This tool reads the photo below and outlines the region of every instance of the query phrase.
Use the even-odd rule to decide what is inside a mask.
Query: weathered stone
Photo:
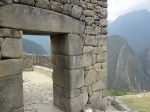
[[[102,34],[107,35],[108,32],[108,28],[107,27],[103,27],[102,30]]]
[[[96,62],[97,58],[96,54],[92,54],[92,64],[93,66]]]
[[[53,37],[51,37],[51,51],[53,54],[66,55],[71,55],[69,56],[74,55],[80,55],[82,54],[83,46],[82,38],[78,35],[74,34],[70,34],[66,35],[57,35]]]
[[[100,46],[96,47],[94,47],[94,53],[97,54],[101,53],[102,51],[102,47]]]
[[[24,112],[24,107],[20,107],[22,108],[18,108],[15,110],[11,112]]]
[[[96,4],[97,4],[97,0],[91,0],[91,3]]]
[[[0,6],[2,6],[6,4],[2,2],[1,3],[0,1]]]
[[[2,43],[3,42],[3,38],[0,37],[0,48]]]
[[[77,5],[79,4],[79,0],[65,0],[68,2],[66,3]]]
[[[72,99],[68,99],[64,97],[61,96],[58,92],[59,91],[54,90],[54,104],[60,107],[60,108],[66,112],[78,112],[82,110],[87,103],[88,99],[88,95],[87,91],[86,91],[82,93],[77,97]]]
[[[93,91],[98,91],[102,89],[106,89],[107,87],[107,78],[103,79],[99,81],[92,85],[92,91],[95,92]]]
[[[93,17],[94,15],[94,11],[92,10],[84,10],[83,13],[86,17]]]
[[[99,1],[98,0],[98,4],[103,7],[106,8],[108,7],[108,3],[107,2]]]
[[[84,92],[87,91],[87,87],[83,87],[80,89],[82,94]]]
[[[50,4],[49,0],[37,0],[36,4],[35,5],[35,6],[40,8],[49,9],[50,8]]]
[[[104,17],[102,18],[107,18],[108,15],[107,8],[102,8],[101,11],[101,15]]]
[[[107,19],[101,19],[100,22],[103,27],[107,26],[108,22],[107,23]]]
[[[93,108],[92,108],[90,104],[87,104],[82,111],[83,112],[88,112],[86,111],[91,110],[90,112],[95,112]]]
[[[98,40],[97,36],[87,35],[86,35],[84,39],[85,39],[85,45],[90,46],[97,46],[98,42]]]
[[[71,15],[72,6],[69,4],[65,4],[63,8],[63,13],[67,15]]]
[[[19,75],[4,78],[0,78],[0,105],[1,103],[0,108],[0,112],[9,112],[13,111],[18,108],[23,107],[23,84],[22,75],[21,75],[17,74]],[[7,70],[6,71],[10,69],[10,68],[9,69],[5,69],[3,70]]]
[[[76,89],[72,90],[65,89],[54,84],[54,90],[56,90],[60,93],[59,94],[65,97],[71,99],[69,98],[74,98],[79,96],[81,94],[81,90],[80,89]]]
[[[88,35],[92,34],[90,35],[96,35],[95,28],[92,26],[86,26],[86,34],[90,34]]]
[[[57,2],[51,1],[51,9],[54,11],[58,12],[62,12],[63,10],[63,5],[62,4]]]
[[[101,6],[95,6],[94,11],[99,14],[101,14]]]
[[[54,84],[58,85],[59,86],[70,90],[80,88],[84,86],[84,70],[82,69],[78,69],[72,70],[66,69],[53,65],[53,80]]]
[[[92,89],[92,87],[90,86],[88,86],[88,95],[91,96],[93,92]]]
[[[85,71],[93,69],[93,66],[92,65],[88,67],[83,68],[85,69]]]
[[[96,102],[91,103],[92,108],[99,110],[101,110],[105,111],[107,104],[107,98],[106,97],[98,99]]]
[[[20,1],[18,0],[13,0],[13,2],[18,3]]]
[[[0,64],[0,77],[5,77],[21,74],[22,73],[23,63],[21,59],[7,59],[9,60],[4,60],[2,61],[1,59]]]
[[[34,6],[35,2],[34,0],[20,0],[20,3],[23,4]]]
[[[72,9],[72,11],[71,16],[78,19],[80,18],[83,11],[84,10],[80,7],[76,5],[74,5]]]
[[[79,6],[83,8],[83,9],[87,9],[87,6],[85,2],[84,1],[80,1],[79,4]]]
[[[92,17],[86,17],[85,19],[86,25],[90,25],[89,26],[93,24],[94,24],[94,18]]]
[[[7,3],[5,4],[13,3],[12,0],[1,0],[0,2]]]
[[[102,66],[103,70],[105,68],[107,68],[107,62],[102,62]]]
[[[73,69],[82,68],[83,66],[83,64],[82,61],[83,63],[82,59],[83,59],[82,55],[78,56],[69,56],[59,55],[53,54],[52,53],[51,58],[52,63],[58,66],[69,69]]]
[[[1,46],[1,54],[2,58],[21,58],[22,56],[22,39],[20,38],[16,39],[18,38],[5,38]]]
[[[98,75],[97,75],[98,77],[100,72],[101,74],[102,69],[100,68],[96,68],[98,69],[95,69]]]
[[[107,41],[107,36],[105,35],[99,35],[98,38],[98,42],[99,40],[98,45],[99,46],[106,45]]]
[[[101,34],[101,27],[97,26],[95,28],[95,33],[97,34]]]
[[[104,45],[102,47],[102,52],[106,52],[107,51],[107,47],[108,46]]]
[[[90,53],[85,53],[87,54],[83,54],[83,67],[89,67],[92,63],[92,54]]]
[[[87,8],[91,10],[93,10],[94,9],[94,5],[91,3],[87,3]]]
[[[94,69],[98,69],[101,68],[102,63],[101,65],[101,63],[97,63],[93,65]]]
[[[102,62],[107,61],[107,52],[103,52],[97,55],[97,62]]]
[[[21,38],[22,36],[22,31],[20,30],[8,29],[4,28],[0,28],[0,36],[3,37],[17,37]]]
[[[97,72],[93,69],[89,70],[89,71],[85,78],[85,86],[89,86],[95,83],[96,82],[96,78]]]
[[[107,78],[107,69],[100,69],[101,71],[97,74],[96,79],[97,77],[97,81],[101,80],[105,78]]]
[[[92,53],[93,51],[93,46],[84,46],[83,49],[83,53]]]
[[[66,2],[66,0],[53,0],[62,4],[65,4]]]
[[[95,91],[97,92],[93,92],[89,99],[89,103],[92,103],[98,100],[98,99],[102,97],[102,95],[100,91]]]
[[[20,29],[24,30],[24,33],[27,34],[35,33],[40,34],[47,34],[59,32],[60,33],[75,33],[79,34],[84,32],[85,24],[85,23],[72,18],[55,12],[49,10],[45,10],[40,8],[33,7],[19,4],[9,4],[11,5],[6,5],[2,7],[0,7],[0,26],[3,27],[7,27],[11,28]]]
[[[107,89],[103,89],[102,92],[102,97],[108,96],[107,95]]]

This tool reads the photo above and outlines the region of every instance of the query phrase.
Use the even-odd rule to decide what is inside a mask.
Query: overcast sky
[[[108,0],[108,20],[111,21],[115,20],[118,16],[125,14],[132,11],[138,11],[136,10],[146,9],[150,11],[150,0]]]

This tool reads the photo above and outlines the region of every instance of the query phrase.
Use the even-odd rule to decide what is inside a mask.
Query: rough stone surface
[[[34,6],[35,2],[34,0],[20,0],[20,3],[28,5]]]
[[[89,46],[89,45],[93,46],[97,46],[98,42],[98,40],[97,36],[95,36],[89,35],[91,36],[87,35],[86,34],[85,41],[85,45]]]
[[[79,19],[80,18],[83,11],[84,10],[80,7],[76,5],[74,5],[72,9],[72,11],[71,15],[75,18]]]
[[[58,91],[54,90],[54,104],[58,106],[60,106],[61,109],[67,112],[78,112],[82,110],[87,103],[88,99],[88,94],[86,90],[84,93],[80,94],[81,95],[77,97],[72,99],[68,99],[64,97],[61,96]],[[77,107],[79,108],[74,108]]]
[[[93,92],[89,99],[89,103],[92,103],[98,100],[98,99],[102,97],[102,95],[100,91],[95,91],[97,92]]]
[[[8,29],[4,28],[0,28],[0,36],[3,37],[17,37],[21,38],[22,36],[22,31],[20,30]]]
[[[69,56],[73,55],[78,56],[76,55],[80,55],[82,54],[83,46],[82,38],[78,35],[74,34],[70,34],[66,35],[56,35],[51,37],[51,51],[53,54],[66,55],[68,56],[69,54]]]
[[[107,87],[107,78],[106,78],[104,79],[103,79],[99,81],[92,85],[92,90],[93,92],[96,91],[103,89],[106,89]]]
[[[26,31],[24,32],[30,34],[32,30],[32,34],[35,33],[39,34],[42,33],[48,34],[57,32],[62,33],[79,33],[77,34],[83,33],[85,25],[84,22],[79,21],[72,18],[55,12],[42,9],[39,8],[22,5],[14,4],[10,4],[12,5],[7,5],[4,7],[0,7],[0,16],[4,18],[0,18],[0,21],[2,21],[0,24],[1,27],[7,27],[11,28],[22,29]],[[17,14],[17,19],[16,17]],[[9,9],[9,13],[8,11]]]
[[[83,49],[83,53],[92,53],[93,51],[93,46],[84,46]]]
[[[69,4],[65,4],[63,8],[63,13],[67,15],[71,15],[72,6]]]
[[[102,62],[107,61],[107,52],[103,52],[97,55],[97,62]]]
[[[82,59],[82,55],[76,56],[69,56],[59,55],[53,54],[52,53],[51,58],[52,63],[58,66],[69,69],[78,69],[83,67],[82,61],[83,63]]]
[[[36,4],[35,5],[35,6],[40,8],[49,9],[50,8],[50,4],[49,0],[37,0]]]
[[[1,46],[1,57],[4,58],[12,58],[16,59],[17,58],[21,58],[22,56],[22,39],[20,38],[5,38]]]
[[[83,67],[89,67],[92,63],[92,54],[90,53],[85,53],[87,54],[83,54]]]
[[[9,60],[4,60],[2,61],[1,59],[0,64],[0,78],[11,76],[17,75],[22,73],[22,70],[23,64],[21,59],[7,59]]]
[[[51,9],[57,12],[62,12],[63,8],[63,5],[62,4],[57,2],[51,1]]]
[[[84,73],[83,69],[76,69],[72,70],[66,69],[53,65],[53,80],[54,84],[59,85],[59,86],[70,90],[79,88],[83,87],[84,83]]]
[[[1,0],[0,2],[7,3],[5,4],[13,3],[12,0]]]
[[[13,76],[4,78],[0,78],[0,94],[1,92],[0,99],[0,111],[3,112],[8,112],[13,111],[18,108],[23,107],[23,84],[22,75],[15,75],[17,76]]]
[[[93,69],[91,69],[88,73],[85,78],[85,85],[88,86],[94,84],[96,82],[96,78],[97,72]]]

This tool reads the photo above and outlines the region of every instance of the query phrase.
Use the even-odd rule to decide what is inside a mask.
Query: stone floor
[[[24,90],[24,112],[64,112],[62,111],[57,107],[53,105],[53,96],[52,81],[51,77],[47,76],[46,75],[35,72],[23,72],[23,76],[24,84],[23,82]]]

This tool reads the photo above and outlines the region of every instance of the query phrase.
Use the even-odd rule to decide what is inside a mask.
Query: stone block
[[[21,107],[23,107],[23,84],[22,75],[15,75],[17,76],[13,76],[4,78],[0,78],[0,105],[1,103],[0,108],[0,112],[13,112],[17,109]],[[24,112],[22,111],[17,111],[20,112]],[[9,69],[4,69],[7,70]]]
[[[1,49],[1,45],[3,41],[3,38],[0,37],[0,47]]]
[[[96,47],[94,47],[94,53],[97,54],[101,53],[102,51],[102,47],[100,46]]]
[[[86,30],[85,28],[86,34],[92,35],[96,35],[97,34],[94,27],[92,26],[86,26]]]
[[[107,89],[103,89],[102,92],[102,97],[106,97],[107,95]]]
[[[106,45],[107,41],[107,36],[105,35],[98,35],[98,46]]]
[[[92,10],[84,10],[83,13],[85,16],[86,17],[94,17],[94,11]]]
[[[22,73],[23,63],[21,59],[7,59],[9,60],[4,60],[2,61],[1,59],[0,64],[0,78],[11,76],[21,74]]]
[[[65,4],[66,2],[66,0],[53,0],[62,4]]]
[[[87,67],[91,66],[92,62],[92,54],[90,53],[87,53],[83,54],[83,67]]]
[[[107,51],[107,47],[108,46],[104,45],[102,47],[102,52],[106,52]]]
[[[60,55],[52,54],[51,56],[51,60],[52,64],[54,64],[61,67],[69,69],[78,69],[83,67],[83,62],[82,64],[83,61],[82,60],[83,56],[82,55],[76,56],[68,56]]]
[[[13,3],[12,0],[1,0],[0,2],[7,3],[5,4]]]
[[[89,86],[95,83],[97,79],[96,80],[97,72],[93,69],[89,70],[89,71],[85,78],[85,86]]]
[[[101,69],[101,70],[97,75],[97,81],[98,81],[107,77],[107,68],[103,69]]]
[[[60,14],[63,10],[63,5],[62,4],[57,2],[51,1],[51,8],[53,11],[60,12]]]
[[[20,0],[20,3],[23,4],[34,6],[35,5],[35,1],[33,0]]]
[[[83,53],[92,53],[93,51],[93,46],[84,46],[83,49]]]
[[[66,89],[70,89],[69,90],[80,88],[84,86],[84,70],[82,69],[78,69],[72,70],[66,69],[53,65],[53,83],[57,85]]]
[[[53,54],[66,55],[70,55],[68,56],[72,55],[76,55],[74,56],[80,55],[82,54],[83,46],[82,38],[78,35],[74,34],[70,34],[66,35],[56,35],[52,37],[51,38],[51,51]]]
[[[95,102],[91,103],[91,107],[97,110],[101,110],[105,111],[107,104],[107,98],[105,96],[104,98],[100,98]]]
[[[11,28],[20,29],[24,30],[24,33],[27,34],[46,34],[48,35],[52,33],[69,33],[82,34],[84,31],[85,26],[85,22],[84,22],[74,19],[71,17],[53,11],[47,10],[41,8],[33,7],[25,5],[17,4],[10,4],[2,7],[0,7],[0,26],[2,27],[6,27]],[[29,0],[27,1],[31,1],[33,0]]]
[[[72,6],[69,4],[65,4],[63,8],[63,13],[67,15],[71,15]]]
[[[96,101],[100,98],[102,97],[102,93],[99,91],[95,91],[97,92],[93,92],[89,99],[89,103],[92,103]]]
[[[97,63],[93,65],[94,69],[98,69],[101,68],[102,63]]]
[[[98,91],[102,89],[106,89],[107,87],[107,78],[105,78],[97,82],[92,85],[92,91],[95,92],[93,91]]]
[[[1,54],[2,58],[12,58],[16,59],[17,58],[21,58],[22,56],[22,39],[20,38],[5,38],[1,46]]]
[[[88,95],[87,91],[86,91],[82,93],[77,97],[72,99],[68,99],[60,95],[58,91],[54,90],[54,104],[60,107],[63,111],[68,112],[78,112],[82,110],[87,103],[88,99]]]
[[[92,17],[86,17],[85,20],[87,27],[89,24],[89,26],[93,24],[94,24],[94,18]]]
[[[98,40],[97,36],[90,35],[86,35],[84,39],[85,39],[85,43],[84,41],[85,45],[90,46],[97,46],[98,44]]]
[[[100,22],[102,26],[102,27],[106,27],[108,24],[107,19],[101,19]]]
[[[97,62],[103,62],[107,61],[107,52],[103,52],[97,55]]]
[[[101,10],[101,14],[103,18],[107,18],[108,15],[107,8],[102,8]]]
[[[36,4],[34,5],[37,7],[46,9],[50,9],[50,4],[49,0],[37,0]]]
[[[76,5],[74,5],[72,9],[72,11],[71,16],[77,19],[80,19],[81,15],[83,11],[84,10],[80,7]]]
[[[69,99],[71,99],[77,97],[81,94],[81,89],[77,89],[71,90],[65,89],[61,87],[54,84],[54,90],[57,90],[61,96],[65,97]]]
[[[96,54],[92,54],[92,65],[94,65],[96,63],[97,59],[97,58]]]
[[[14,37],[21,38],[23,34],[21,30],[8,29],[4,28],[0,28],[0,37],[12,37],[13,38]]]
[[[105,68],[107,68],[107,62],[102,62],[102,66],[103,70]]]
[[[91,96],[93,92],[92,89],[91,85],[90,87],[89,85],[87,91],[88,91],[88,95]]]
[[[11,112],[24,112],[24,108],[22,107],[20,108],[19,108]]]
[[[106,27],[102,27],[102,32],[101,33],[105,35],[109,34],[108,33],[108,28]]]

